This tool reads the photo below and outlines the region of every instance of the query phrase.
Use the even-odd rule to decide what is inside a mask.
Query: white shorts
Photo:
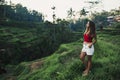
[[[84,44],[83,42],[83,45],[82,52],[86,52],[87,55],[93,55],[94,53],[94,45],[92,45],[90,49],[88,46],[88,44]]]

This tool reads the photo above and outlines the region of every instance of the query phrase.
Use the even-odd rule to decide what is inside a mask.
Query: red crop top
[[[93,37],[92,37],[88,34],[84,34],[84,42],[92,42]]]

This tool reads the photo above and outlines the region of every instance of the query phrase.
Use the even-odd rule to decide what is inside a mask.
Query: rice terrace
[[[34,1],[30,0],[0,0],[0,80],[119,80],[120,78],[120,60],[119,62],[120,56],[120,0],[75,0],[77,1],[69,0],[55,0],[51,1],[45,0],[36,0]],[[95,50],[92,52],[88,50]],[[88,36],[84,35],[88,33]],[[91,52],[93,54],[87,54]],[[82,49],[85,48],[85,50]]]

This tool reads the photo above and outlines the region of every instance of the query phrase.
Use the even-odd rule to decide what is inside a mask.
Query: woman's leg
[[[87,68],[89,72],[92,65],[92,56],[89,55],[88,57]]]
[[[91,55],[87,55],[88,59],[86,67],[86,70],[83,72],[88,73],[89,73],[92,63],[92,56]]]
[[[86,64],[85,61],[86,52],[81,52],[80,57],[81,61],[85,64]]]

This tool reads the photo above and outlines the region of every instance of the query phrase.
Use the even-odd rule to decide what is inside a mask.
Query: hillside
[[[84,67],[82,64],[82,63],[79,58],[80,51],[82,47],[82,39],[78,40],[78,41],[66,44],[62,44],[56,52],[50,56],[32,61],[28,62],[23,62],[17,65],[7,65],[6,68],[8,72],[7,74],[1,75],[0,74],[0,79],[3,80],[119,80],[120,76],[119,77],[120,69],[120,64],[119,60],[120,54],[119,56],[120,51],[119,47],[120,43],[119,41],[120,39],[120,35],[119,30],[107,29],[101,32],[97,32],[98,34],[98,40],[96,44],[95,45],[95,52],[93,58],[93,67],[89,76],[83,77],[81,76],[83,71]]]
[[[67,43],[72,42],[78,40],[79,37],[77,37],[81,35],[80,34],[72,33],[68,28],[63,26],[61,27],[60,27],[57,25],[54,26],[53,24],[42,23],[42,24],[37,25],[37,27],[32,27],[34,28],[27,27],[24,25],[20,27],[8,26],[2,26],[0,25],[0,56],[0,60],[2,60],[2,63],[7,64],[17,64],[23,61],[29,61],[37,59],[41,59],[39,58],[44,57],[50,55],[56,51],[59,47],[59,45],[63,43]],[[21,25],[24,24],[20,22],[19,21],[19,25],[21,23]],[[63,39],[63,34],[66,37],[64,38]],[[14,56],[16,57],[13,57]]]

